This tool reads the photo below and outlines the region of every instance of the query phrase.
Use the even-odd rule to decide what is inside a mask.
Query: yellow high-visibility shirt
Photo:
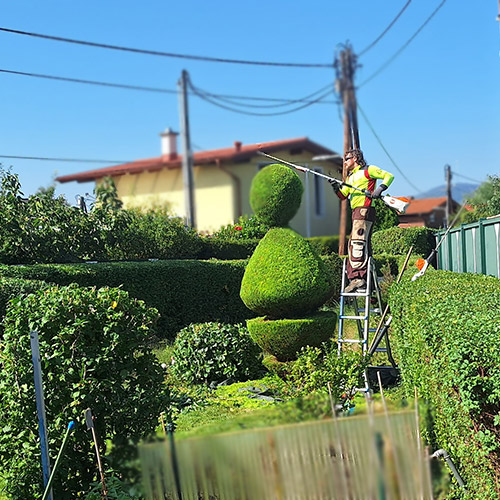
[[[363,168],[357,164],[355,167],[345,180],[346,183],[356,188],[368,191],[372,193],[375,189],[377,179],[380,179],[385,186],[390,186],[394,178],[392,174],[379,168],[379,167],[372,165]],[[363,206],[368,207],[372,205],[372,199],[366,196],[361,192],[344,185],[340,189],[339,193],[343,199],[349,198],[351,207],[352,209]]]

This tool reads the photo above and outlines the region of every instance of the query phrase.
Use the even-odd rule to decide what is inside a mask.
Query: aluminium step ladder
[[[376,367],[380,368],[396,368],[396,364],[392,356],[388,335],[388,330],[392,317],[387,318],[383,315],[382,302],[378,279],[373,259],[369,257],[367,265],[367,285],[365,289],[360,289],[350,293],[344,291],[348,284],[346,264],[348,259],[343,262],[340,302],[338,334],[338,356],[341,355],[344,344],[355,344],[360,346],[363,356],[370,355],[376,352],[385,352],[392,367]],[[355,322],[357,328],[358,338],[346,338],[346,325]],[[359,389],[366,392],[370,391],[368,376],[368,367],[364,374],[365,388]],[[385,339],[385,347],[380,347],[381,341]],[[375,336],[370,346],[370,336]],[[375,327],[376,318],[381,319]]]

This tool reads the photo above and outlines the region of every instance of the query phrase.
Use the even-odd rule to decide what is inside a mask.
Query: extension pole
[[[34,379],[36,403],[39,427],[43,481],[44,487],[47,488],[51,474],[48,445],[44,398],[41,369],[38,331],[30,331],[30,339],[32,355],[32,361],[34,369]],[[47,496],[48,500],[52,500],[52,492],[50,489]]]
[[[53,480],[55,476],[55,472],[57,471],[61,456],[66,446],[68,439],[69,435],[75,424],[74,421],[70,421],[67,427],[67,429],[61,446],[55,462],[54,467],[51,474],[43,495],[42,500],[46,500],[49,494]]]

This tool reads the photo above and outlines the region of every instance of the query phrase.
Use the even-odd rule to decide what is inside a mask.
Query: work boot
[[[358,290],[361,289],[366,289],[366,280],[362,279],[353,279],[349,284],[346,288],[345,287],[344,293],[353,293]]]

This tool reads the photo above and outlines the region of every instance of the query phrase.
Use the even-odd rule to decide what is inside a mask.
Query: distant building
[[[432,198],[412,199],[410,204],[405,214],[399,216],[399,227],[420,227],[441,228],[445,226],[446,222],[446,208],[447,196]],[[458,204],[452,199],[452,212],[456,211]]]
[[[249,190],[253,178],[260,169],[273,162],[257,154],[259,150],[328,175],[340,177],[339,171],[342,167],[342,157],[333,151],[310,140],[306,137],[247,145],[237,141],[230,147],[193,153],[194,198],[197,230],[210,233],[224,225],[234,223],[240,215],[252,213],[249,201]],[[57,177],[57,181],[63,183],[72,181],[83,182],[94,181],[98,183],[106,176],[113,178],[120,199],[126,208],[136,207],[167,206],[175,214],[185,218],[185,210],[181,155],[177,153],[177,133],[167,129],[162,135],[162,156],[137,160],[129,163]],[[304,236],[315,236],[339,234],[339,200],[326,180],[311,174],[299,173],[305,189],[300,209],[289,225]]]

